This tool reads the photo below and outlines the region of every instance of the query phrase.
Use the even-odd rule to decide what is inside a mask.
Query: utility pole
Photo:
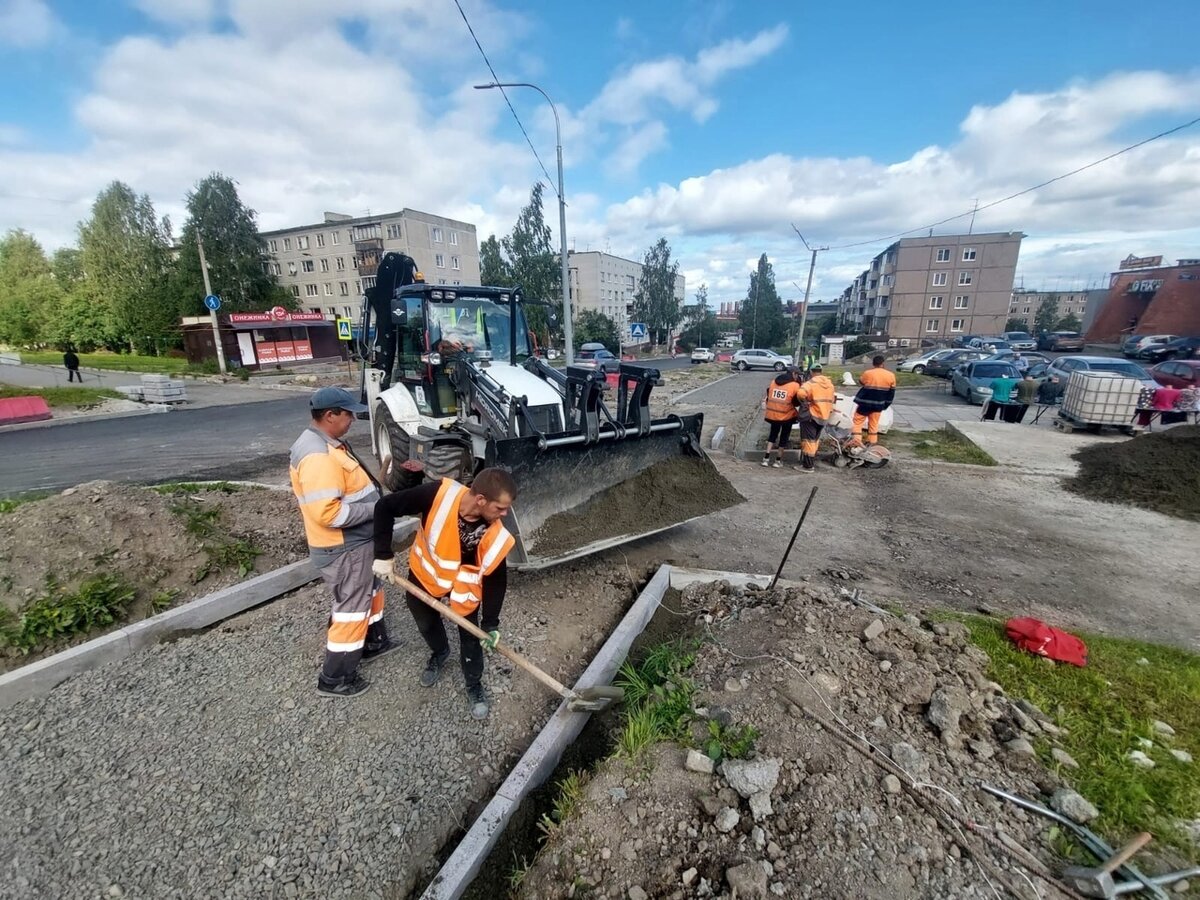
[[[220,372],[227,375],[227,365],[218,324],[217,311],[210,309],[209,314]],[[198,228],[196,237],[206,297],[212,295],[212,291],[209,277],[208,266]]]
[[[795,365],[800,365],[800,349],[803,343],[807,320],[809,299],[815,266],[817,253],[829,249],[828,246],[815,248],[809,246],[803,235],[792,225],[793,229],[807,248],[811,251],[810,268],[804,295],[801,318],[800,331],[793,361]]]

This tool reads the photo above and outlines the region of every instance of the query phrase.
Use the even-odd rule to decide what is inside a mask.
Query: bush
[[[118,575],[102,574],[84,581],[76,591],[68,593],[51,581],[47,586],[47,592],[27,605],[15,621],[10,616],[6,622],[0,622],[0,643],[13,647],[23,654],[41,650],[61,637],[88,632],[95,628],[112,624],[124,615],[125,609],[135,599],[136,589]]]
[[[232,374],[244,382],[248,381],[250,377],[250,370],[243,366],[235,369]]]

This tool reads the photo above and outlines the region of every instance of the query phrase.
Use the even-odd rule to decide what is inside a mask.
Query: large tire
[[[390,492],[416,486],[422,481],[422,472],[410,472],[399,464],[409,459],[410,447],[410,438],[407,432],[395,421],[386,404],[380,402],[377,407],[375,419],[375,437],[381,463],[386,456],[391,456],[393,463],[389,472],[384,473],[383,484]]]
[[[915,365],[912,369],[913,374],[923,374],[925,371],[925,367],[922,365]]]
[[[743,372],[747,370],[748,366],[745,361],[738,361],[735,365],[736,369]]]
[[[425,475],[432,480],[450,478],[464,484],[469,484],[474,474],[474,461],[468,448],[462,444],[449,441],[442,441],[435,444],[430,450],[424,461]]]

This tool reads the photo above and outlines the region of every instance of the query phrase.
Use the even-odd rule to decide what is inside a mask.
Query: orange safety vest
[[[799,387],[798,395],[800,399],[807,400],[809,412],[814,419],[823,422],[827,421],[832,414],[836,398],[836,388],[830,379],[822,374],[815,374],[809,380]]]
[[[797,415],[796,402],[800,385],[793,381],[783,385],[779,385],[772,381],[767,391],[766,397],[765,418],[769,421],[784,422],[794,420]]]
[[[463,563],[458,524],[459,507],[469,491],[467,487],[451,479],[443,479],[430,512],[419,525],[410,550],[409,565],[412,573],[429,594],[439,598],[449,595],[451,609],[460,615],[470,616],[482,601],[482,577],[491,574],[508,555],[516,541],[498,519],[488,526],[477,548],[475,564]]]

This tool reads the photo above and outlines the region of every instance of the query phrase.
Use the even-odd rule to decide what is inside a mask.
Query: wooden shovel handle
[[[435,610],[461,628],[482,640],[490,641],[490,635],[464,617],[456,613],[445,604],[437,600],[417,585],[394,572],[389,580]],[[574,699],[575,695],[558,681],[501,642],[495,649],[519,667],[523,669],[561,697],[568,700]]]
[[[1124,864],[1153,839],[1149,832],[1141,832],[1101,866],[1101,871],[1111,873]]]

